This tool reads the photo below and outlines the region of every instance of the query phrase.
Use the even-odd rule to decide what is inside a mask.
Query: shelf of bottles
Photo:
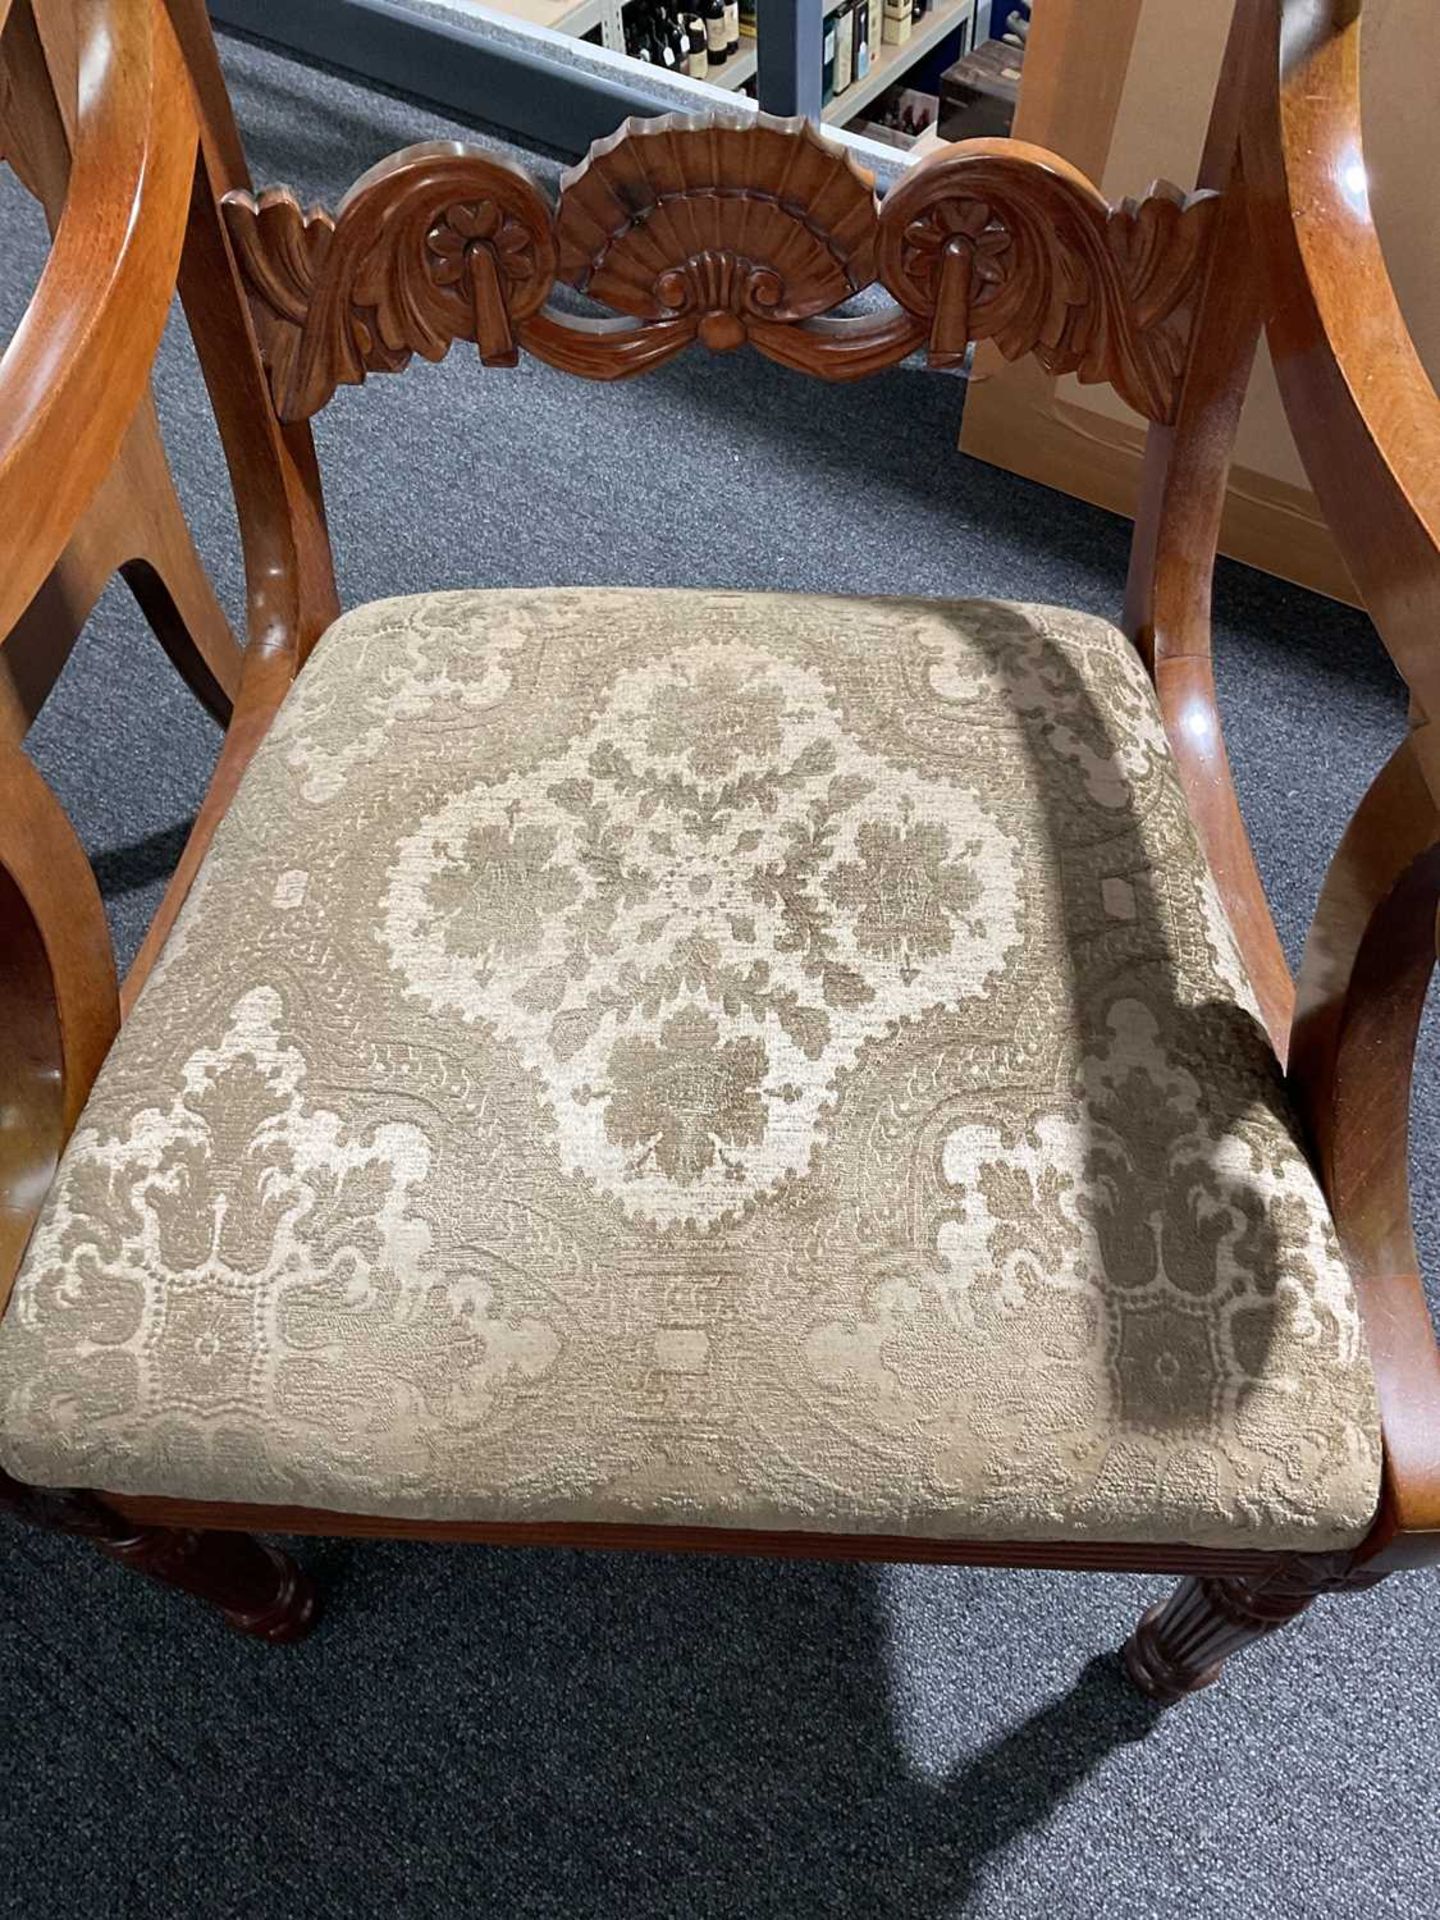
[[[822,86],[823,118],[834,125],[854,120],[947,37],[960,31],[964,53],[977,0],[823,0]],[[753,91],[757,65],[755,0],[622,0],[618,10],[625,54],[639,61],[725,89]],[[597,0],[584,0],[564,20],[565,30],[600,32]]]
[[[756,71],[755,0],[634,0],[630,0],[623,14],[625,51],[633,58],[671,72],[735,91],[753,79]]]
[[[822,49],[822,84],[823,118],[830,123],[849,123],[951,33],[966,33],[973,18],[975,0],[833,0],[825,16]]]

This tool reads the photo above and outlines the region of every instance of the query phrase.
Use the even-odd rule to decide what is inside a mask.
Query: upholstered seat
[[[1378,1502],[1379,1422],[1353,1296],[1191,825],[1144,671],[1120,634],[1097,620],[1030,607],[700,593],[449,593],[366,606],[325,636],[246,777],[169,946],[107,1062],[60,1169],[0,1334],[4,1464],[27,1481],[445,1519],[616,1519],[1020,1540],[1073,1538],[1326,1548],[1360,1540]]]

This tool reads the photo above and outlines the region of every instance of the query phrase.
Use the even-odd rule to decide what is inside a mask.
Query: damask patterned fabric
[[[1122,636],[1098,621],[1035,607],[650,592],[448,593],[366,606],[327,635],[250,770],[164,957],[112,1053],[61,1168],[0,1335],[4,1465],[29,1481],[449,1519],[647,1520],[1005,1539],[1093,1538],[1322,1549],[1357,1541],[1377,1508],[1378,1415],[1354,1299],[1187,813],[1146,678]]]

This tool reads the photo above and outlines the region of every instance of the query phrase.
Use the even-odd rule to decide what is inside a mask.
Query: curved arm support
[[[1258,338],[1260,320],[1244,233],[1243,185],[1237,171],[1222,206],[1220,227],[1198,309],[1197,344],[1189,362],[1174,425],[1151,426],[1147,443],[1145,478],[1127,586],[1125,627],[1149,665],[1191,812],[1223,897],[1272,1044],[1283,1063],[1289,1040],[1294,990],[1235,793],[1219,715],[1211,656],[1212,583],[1233,442]]]
[[[1402,744],[1364,798],[1332,861],[1312,926],[1300,976],[1289,1073],[1290,1086],[1319,1156],[1322,1177],[1358,1294],[1377,1383],[1386,1453],[1385,1503],[1380,1526],[1366,1550],[1386,1564],[1405,1565],[1440,1558],[1440,1351],[1426,1303],[1412,1230],[1408,1162],[1411,1078],[1419,1023],[1436,955],[1436,913],[1440,900],[1440,812],[1429,792],[1413,736]]]
[[[120,447],[121,440],[142,398],[169,307],[186,219],[198,132],[179,53],[155,0],[95,0],[77,13],[80,82],[69,192],[51,251],[34,296],[0,363],[0,634],[10,631],[55,563]]]
[[[1338,545],[1395,662],[1425,714],[1440,715],[1440,402],[1411,340],[1386,267],[1369,202],[1361,125],[1359,0],[1255,0],[1263,28],[1257,57],[1263,63],[1243,139],[1244,167],[1254,189],[1255,252],[1268,284],[1268,335],[1290,427]],[[1431,790],[1440,792],[1440,772],[1426,751]]]
[[[1251,56],[1252,15],[1242,5],[1233,22],[1200,170],[1201,187],[1224,189],[1195,307],[1192,341],[1173,422],[1153,424],[1149,431],[1126,592],[1124,627],[1150,668],[1194,822],[1221,891],[1273,1047],[1282,1063],[1287,1053],[1294,991],[1235,793],[1223,736],[1211,661],[1212,587],[1234,441],[1258,343],[1262,317],[1248,231],[1247,186],[1238,155],[1238,128]]]
[[[117,1029],[119,1016],[115,971],[104,910],[89,862],[58,801],[22,750],[9,742],[0,745],[0,1310],[5,1301],[56,1163]]]

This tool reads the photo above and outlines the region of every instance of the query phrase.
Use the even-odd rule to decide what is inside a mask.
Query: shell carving
[[[438,360],[457,337],[475,342],[485,365],[512,366],[522,347],[557,367],[597,379],[621,378],[664,362],[696,339],[719,351],[748,342],[781,363],[834,380],[862,377],[926,345],[933,365],[957,365],[973,339],[993,339],[1008,357],[1033,352],[1048,369],[1111,382],[1131,405],[1156,422],[1173,418],[1199,289],[1210,255],[1218,197],[1156,185],[1144,200],[1112,207],[1064,160],[1016,141],[974,141],[947,148],[905,176],[879,206],[869,177],[806,122],[756,118],[631,120],[563,178],[555,208],[521,169],[454,142],[406,148],[363,175],[332,215],[281,192],[226,195],[223,215],[249,295],[279,414],[307,418],[342,384],[402,367],[414,353]],[[610,317],[581,318],[547,304],[557,278],[610,310]],[[842,318],[833,311],[879,279],[897,304]]]
[[[808,123],[761,116],[754,122],[705,121],[676,116],[630,121],[563,179],[556,220],[560,276],[607,306],[636,318],[693,317],[697,331],[714,346],[737,345],[751,319],[787,324],[826,312],[870,284],[875,277],[876,204],[872,182],[843,152],[825,143]],[[705,327],[705,317],[720,315],[740,325]]]

